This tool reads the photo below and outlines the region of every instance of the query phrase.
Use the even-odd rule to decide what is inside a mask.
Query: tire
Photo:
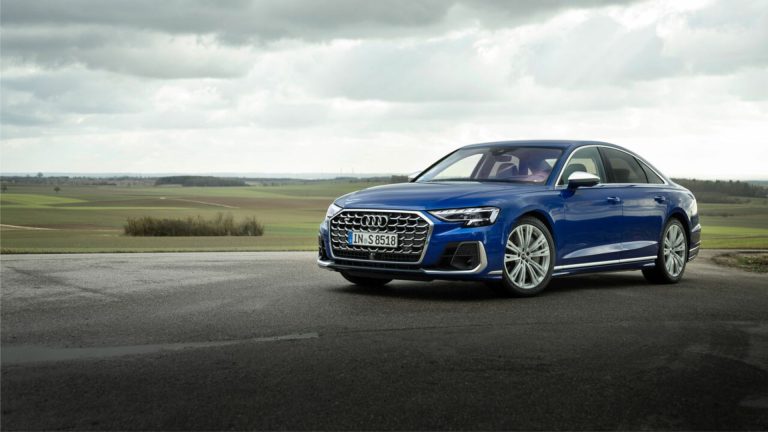
[[[659,243],[659,251],[654,267],[642,269],[643,276],[650,282],[657,284],[673,284],[678,282],[682,279],[688,260],[688,240],[685,228],[678,219],[672,218],[667,223],[662,234],[661,240]]]
[[[366,287],[382,287],[390,282],[393,279],[389,279],[371,278],[365,277],[355,276],[342,272],[341,275],[348,281],[356,285]]]
[[[535,296],[544,290],[551,280],[556,255],[552,235],[544,223],[534,217],[524,217],[517,221],[510,233],[505,244],[505,253],[503,261],[503,279],[500,287],[508,294],[521,297]]]

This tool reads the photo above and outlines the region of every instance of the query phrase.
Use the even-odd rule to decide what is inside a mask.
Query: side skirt
[[[658,256],[648,256],[637,258],[612,260],[608,261],[592,262],[567,265],[555,266],[553,272],[553,276],[559,276],[577,273],[596,272],[609,270],[632,269],[638,269],[646,265],[654,263]]]

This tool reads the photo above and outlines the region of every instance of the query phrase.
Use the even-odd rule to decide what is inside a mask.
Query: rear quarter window
[[[636,159],[639,164],[643,170],[648,180],[648,183],[653,184],[664,184],[664,180],[653,171],[649,166],[638,159]]]

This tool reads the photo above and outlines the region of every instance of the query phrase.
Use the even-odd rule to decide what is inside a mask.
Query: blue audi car
[[[676,184],[640,156],[614,144],[586,141],[510,141],[470,145],[457,149],[405,183],[373,187],[342,196],[331,204],[320,227],[318,266],[338,272],[348,281],[364,286],[382,286],[395,279],[422,280],[444,279],[485,281],[513,295],[528,296],[541,292],[553,278],[578,273],[640,269],[647,280],[654,283],[677,283],[683,276],[686,264],[698,254],[701,230],[696,199],[690,191]]]

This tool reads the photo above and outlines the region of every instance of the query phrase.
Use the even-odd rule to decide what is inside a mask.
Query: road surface
[[[293,429],[768,429],[768,276],[715,266],[708,251],[690,266],[682,283],[674,286],[649,286],[638,271],[557,279],[543,295],[528,299],[500,298],[482,284],[396,282],[386,289],[362,289],[349,285],[339,275],[316,268],[312,253],[244,253],[37,255],[1,256],[2,306],[2,429]]]

